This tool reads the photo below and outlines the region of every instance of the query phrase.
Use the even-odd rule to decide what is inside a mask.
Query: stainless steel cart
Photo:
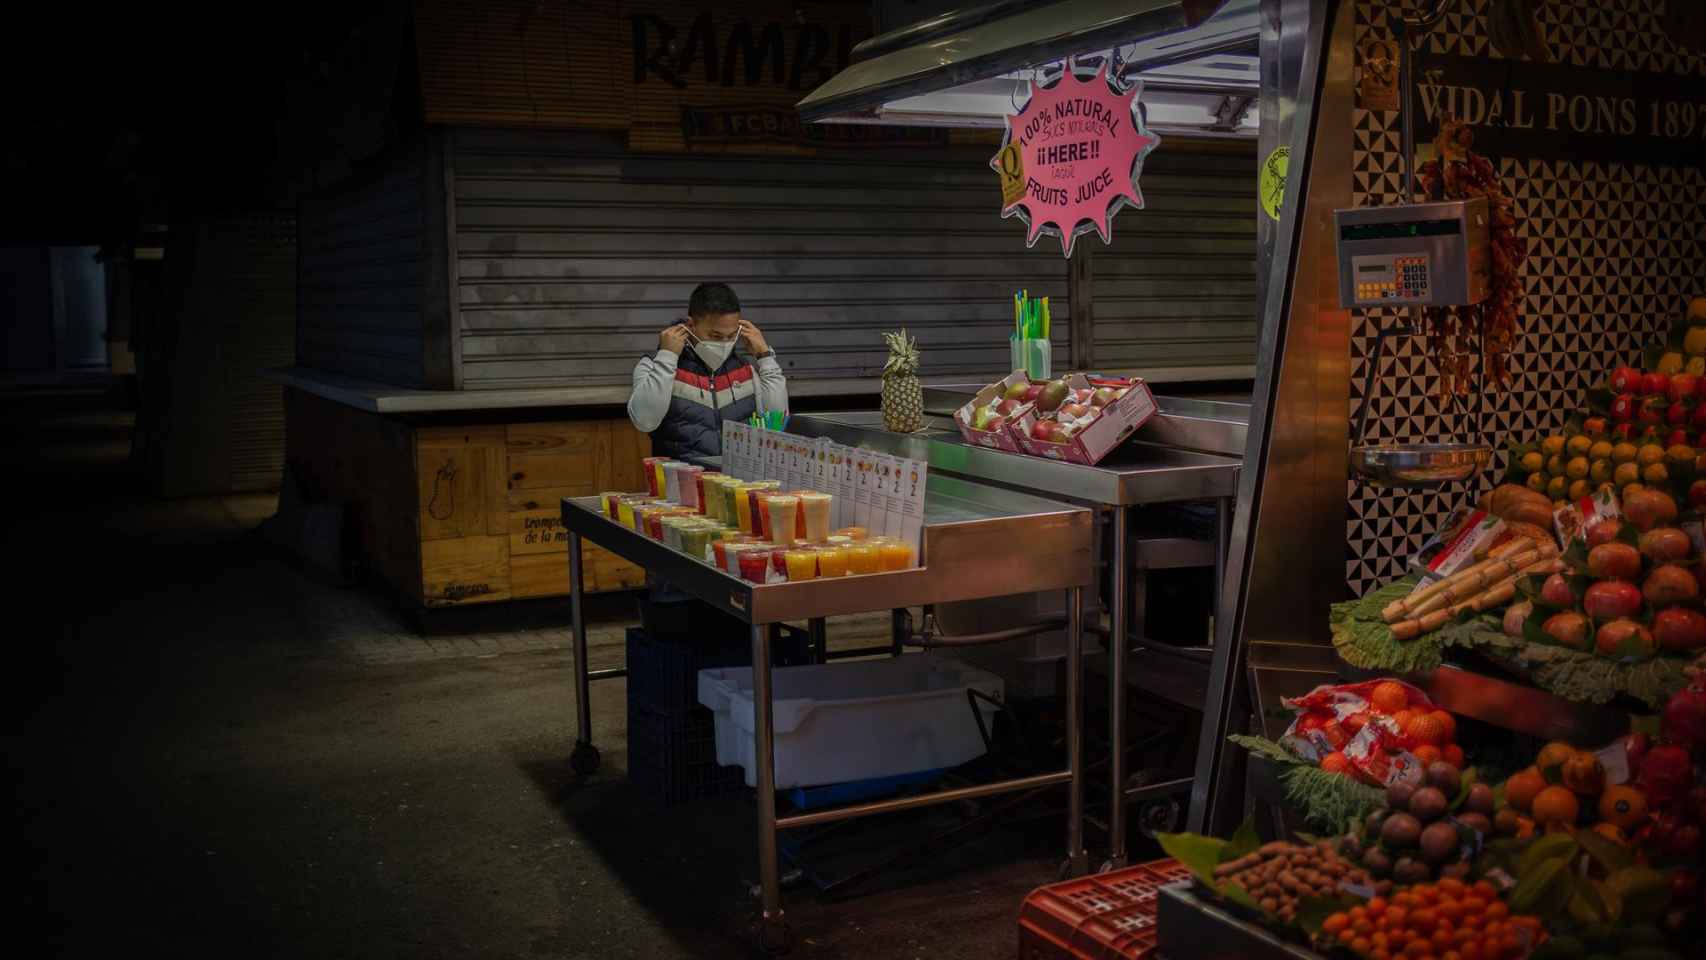
[[[592,734],[582,572],[582,539],[588,539],[750,625],[757,757],[758,858],[761,881],[763,935],[771,941],[784,936],[776,831],[856,817],[1068,783],[1067,865],[1075,873],[1088,867],[1082,836],[1082,590],[1092,582],[1092,516],[1080,507],[933,473],[927,483],[921,566],[903,571],[765,585],[750,583],[639,534],[601,514],[598,498],[564,498],[561,519],[568,532],[577,709],[576,769],[589,769],[598,765]],[[1055,590],[1066,590],[1066,690],[1067,761],[1063,770],[916,796],[777,817],[775,801],[770,624],[937,603]]]

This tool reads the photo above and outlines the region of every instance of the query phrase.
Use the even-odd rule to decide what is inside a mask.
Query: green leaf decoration
[[[1670,888],[1666,875],[1645,866],[1627,866],[1612,873],[1603,884],[1608,894],[1616,896],[1622,903],[1622,917],[1631,922],[1640,922],[1658,918],[1669,904]]]
[[[1619,526],[1615,539],[1631,546],[1639,547],[1640,530],[1633,524],[1626,521]]]
[[[1581,830],[1577,832],[1576,841],[1592,860],[1596,861],[1606,873],[1611,873],[1632,866],[1634,862],[1633,855],[1629,849],[1592,830]]]
[[[1256,829],[1253,818],[1246,817],[1223,848],[1220,857],[1220,863],[1229,862],[1254,851],[1263,843]]]
[[[1351,819],[1359,820],[1385,804],[1385,791],[1340,774],[1329,773],[1311,765],[1295,763],[1279,777],[1286,790],[1286,803],[1294,809],[1301,811],[1309,822],[1330,829]]]
[[[1580,850],[1575,838],[1567,834],[1551,834],[1539,838],[1531,842],[1528,848],[1520,857],[1517,867],[1517,875],[1522,878],[1535,871],[1540,864],[1550,860],[1569,860],[1574,858]]]
[[[1245,749],[1253,755],[1260,756],[1276,763],[1286,764],[1303,762],[1299,758],[1280,744],[1260,736],[1241,734],[1235,734],[1228,737],[1229,741]]]
[[[1474,767],[1470,767],[1461,771],[1459,788],[1456,794],[1450,801],[1449,809],[1454,812],[1461,808],[1466,800],[1470,790],[1476,781],[1476,771]]]
[[[1335,646],[1339,654],[1346,662],[1363,669],[1385,671],[1400,674],[1424,672],[1436,669],[1441,663],[1438,631],[1406,641],[1397,640],[1382,619],[1381,612],[1388,604],[1409,594],[1419,581],[1419,576],[1409,575],[1372,591],[1358,600],[1335,604],[1330,608],[1329,624]]]
[[[1212,872],[1221,862],[1221,854],[1226,844],[1222,839],[1187,833],[1168,834],[1163,833],[1156,836],[1163,851],[1189,869],[1197,879],[1210,888],[1218,889]]]
[[[1529,870],[1523,872],[1507,899],[1512,912],[1549,917],[1565,909],[1574,892],[1568,867],[1568,858],[1555,857],[1545,859]]]
[[[1572,885],[1572,893],[1567,906],[1567,912],[1571,920],[1580,927],[1598,923],[1609,922],[1611,917],[1595,885],[1591,882],[1577,882]]]
[[[1653,710],[1660,710],[1673,694],[1687,686],[1686,659],[1673,656],[1660,656],[1641,661],[1623,662],[1533,639],[1525,624],[1524,638],[1512,638],[1491,630],[1442,630],[1436,634],[1443,647],[1465,647],[1500,663],[1536,687],[1577,702],[1603,704],[1611,702],[1620,692],[1640,701]]]
[[[1215,888],[1216,892],[1226,899],[1263,915],[1271,915],[1262,909],[1259,903],[1239,884],[1235,882],[1228,881]]]

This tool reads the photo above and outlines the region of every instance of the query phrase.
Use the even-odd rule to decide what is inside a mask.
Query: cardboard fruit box
[[[1040,412],[1034,405],[1022,412],[1017,421],[1011,424],[1014,437],[1022,451],[1032,455],[1092,466],[1121,444],[1156,413],[1157,407],[1151,390],[1141,378],[1089,377],[1082,374],[1072,374],[1064,378],[1071,390],[1103,387],[1126,388],[1125,394],[1102,408],[1092,421],[1063,443],[1035,439],[1032,433]]]
[[[971,400],[956,411],[954,420],[966,442],[1014,453],[1022,452],[1016,436],[1018,418],[1028,414],[1034,409],[1034,403],[1026,403],[1019,406],[1008,416],[1006,425],[997,430],[977,430],[972,427],[972,418],[977,409],[1002,398],[1013,384],[1024,384],[1028,386],[1032,383],[1023,370],[1015,370],[1006,377],[980,390]]]

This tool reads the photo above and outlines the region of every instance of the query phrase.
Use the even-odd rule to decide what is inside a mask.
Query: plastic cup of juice
[[[666,546],[679,551],[683,549],[681,538],[681,519],[675,515],[659,517],[660,539]]]
[[[707,473],[704,477],[704,486],[703,499],[706,515],[725,523],[732,524],[733,519],[728,510],[728,499],[725,492],[731,478],[719,473]]]
[[[668,457],[655,458],[652,467],[653,471],[651,479],[654,485],[651,491],[652,495],[658,498],[666,498],[667,494],[666,471],[666,464],[671,461]]]
[[[739,550],[736,554],[740,577],[750,582],[762,584],[767,581],[771,563],[771,551],[764,547],[752,545]]]
[[[911,544],[894,538],[883,538],[877,541],[881,568],[884,572],[912,568],[914,552]]]
[[[687,464],[672,460],[664,465],[665,499],[677,504],[684,504],[684,495],[682,489],[682,483],[683,471]]]
[[[800,503],[804,526],[804,538],[813,542],[824,542],[830,534],[830,520],[833,501],[832,495],[819,492],[809,492],[800,494]]]
[[[689,464],[682,469],[680,481],[684,505],[694,507],[697,513],[704,514],[702,494],[702,478],[704,471],[702,467]]]
[[[737,486],[731,494],[731,500],[734,507],[736,527],[747,533],[754,533],[753,524],[753,514],[751,493],[754,488],[749,484],[744,483]]]
[[[599,494],[600,512],[613,521],[618,521],[617,500],[625,494],[618,492],[604,492]]]
[[[643,470],[646,478],[649,496],[658,497],[662,488],[660,482],[661,475],[658,471],[658,465],[664,462],[669,458],[653,456],[642,458]]]
[[[773,491],[767,487],[754,492],[750,497],[752,505],[755,532],[768,540],[773,540],[772,531],[772,519],[768,505],[769,498],[774,495]]]
[[[616,504],[618,515],[616,519],[622,525],[631,529],[635,529],[634,504],[631,500],[623,499]]]
[[[782,493],[767,497],[766,508],[772,542],[782,544],[791,543],[799,538],[796,530],[799,512],[799,497]]]
[[[818,576],[818,552],[808,547],[794,547],[784,551],[788,579],[790,582],[814,579]]]
[[[850,547],[846,548],[848,572],[852,574],[867,574],[880,572],[880,557],[878,544],[868,541],[856,541]]]
[[[819,575],[824,578],[845,576],[848,572],[848,558],[847,547],[840,545],[831,544],[817,547],[817,555]]]
[[[840,536],[845,536],[854,541],[861,541],[867,539],[867,531],[865,527],[861,526],[847,526],[834,531],[833,535]]]
[[[790,547],[775,546],[773,543],[770,547],[770,554],[772,569],[779,576],[785,577],[787,569],[786,564],[786,553]]]

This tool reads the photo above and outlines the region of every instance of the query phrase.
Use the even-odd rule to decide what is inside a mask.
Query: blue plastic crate
[[[843,805],[891,796],[912,787],[934,782],[944,774],[945,769],[934,769],[893,776],[808,787],[797,787],[782,793],[795,808],[805,810]],[[741,768],[727,768],[735,771]]]

